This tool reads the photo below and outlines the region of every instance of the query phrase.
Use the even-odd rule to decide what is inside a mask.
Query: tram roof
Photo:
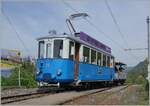
[[[82,44],[84,44],[97,50],[99,50],[105,53],[110,55],[111,53],[111,48],[102,43],[86,34],[87,33],[82,32],[78,32],[80,33],[76,33],[75,35],[63,34],[59,35],[55,34],[57,35],[51,35],[43,37],[38,38],[37,40],[40,40],[54,38],[68,38],[73,40]]]

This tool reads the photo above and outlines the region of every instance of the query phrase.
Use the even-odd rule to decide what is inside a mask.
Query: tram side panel
[[[83,63],[80,63],[79,66],[79,74],[78,79],[82,81],[99,81],[97,80],[102,81],[108,81],[113,79],[114,78],[114,74],[115,72],[113,68],[107,67],[100,67],[96,65]]]

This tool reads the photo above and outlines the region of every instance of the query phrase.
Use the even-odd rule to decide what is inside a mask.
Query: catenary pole
[[[149,29],[149,17],[148,15],[146,20],[147,24],[147,30],[148,42],[148,79],[150,82],[150,42]]]
[[[147,16],[147,29],[148,41],[148,62],[150,62],[150,43],[149,30],[149,16]]]
[[[149,17],[148,15],[146,20],[147,24],[147,29],[148,43],[148,77],[147,78],[150,84],[150,42],[149,29]],[[150,89],[150,85],[149,83],[149,87]],[[150,93],[149,91],[149,95],[150,97]],[[149,102],[150,104],[150,100],[149,98]]]

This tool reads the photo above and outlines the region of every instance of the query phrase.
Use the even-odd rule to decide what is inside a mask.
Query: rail
[[[62,88],[52,88],[54,89],[50,88],[52,89],[47,90],[49,89],[42,90],[42,89],[35,93],[36,92],[32,93],[24,94],[20,95],[16,95],[4,97],[1,98],[1,104],[6,104],[14,102],[16,102],[24,100],[36,98],[49,95],[57,93],[67,92],[70,91],[70,90],[66,90]],[[78,98],[86,96],[100,92],[104,92],[103,91],[111,89],[116,87],[118,86],[113,86],[114,87],[99,88],[101,89],[96,88],[98,89],[92,89],[93,90],[93,91],[80,96],[74,98],[63,102],[58,104],[61,105],[71,101]],[[120,89],[126,89],[124,88],[128,87],[128,85],[124,85],[126,86]],[[77,91],[80,92],[84,91],[86,90],[79,90],[81,91]],[[71,89],[71,92],[72,91],[76,90],[75,89]],[[86,89],[88,90],[87,91],[90,91],[91,89]]]
[[[19,101],[30,99],[44,96],[51,94],[57,93],[65,91],[63,88],[52,88],[54,89],[51,88],[47,89],[49,88],[45,89],[40,89],[36,92],[33,92],[25,94],[13,95],[11,96],[1,97],[1,104],[5,104]]]
[[[58,105],[65,105],[65,104],[74,100],[77,99],[88,96],[89,95],[95,94],[101,92],[109,90],[116,87],[115,85],[115,87],[111,87],[98,90],[97,90],[93,92],[88,93],[84,95],[79,96],[71,99],[57,104]],[[129,85],[125,85],[124,87],[119,90],[120,91],[127,88]]]

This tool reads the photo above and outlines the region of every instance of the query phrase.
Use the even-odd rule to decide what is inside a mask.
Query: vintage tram
[[[39,83],[39,85],[48,84],[57,84],[58,86],[63,85],[80,86],[84,86],[85,84],[100,83],[106,82],[109,83],[109,82],[114,83],[119,83],[123,84],[125,82],[126,78],[125,70],[126,64],[119,62],[115,62],[115,58],[114,57],[111,53],[111,48],[91,37],[87,34],[83,32],[78,32],[80,33],[75,33],[70,35],[65,33],[63,34],[52,34],[45,37],[42,37],[37,39],[38,43],[38,58],[36,62],[36,79]]]

